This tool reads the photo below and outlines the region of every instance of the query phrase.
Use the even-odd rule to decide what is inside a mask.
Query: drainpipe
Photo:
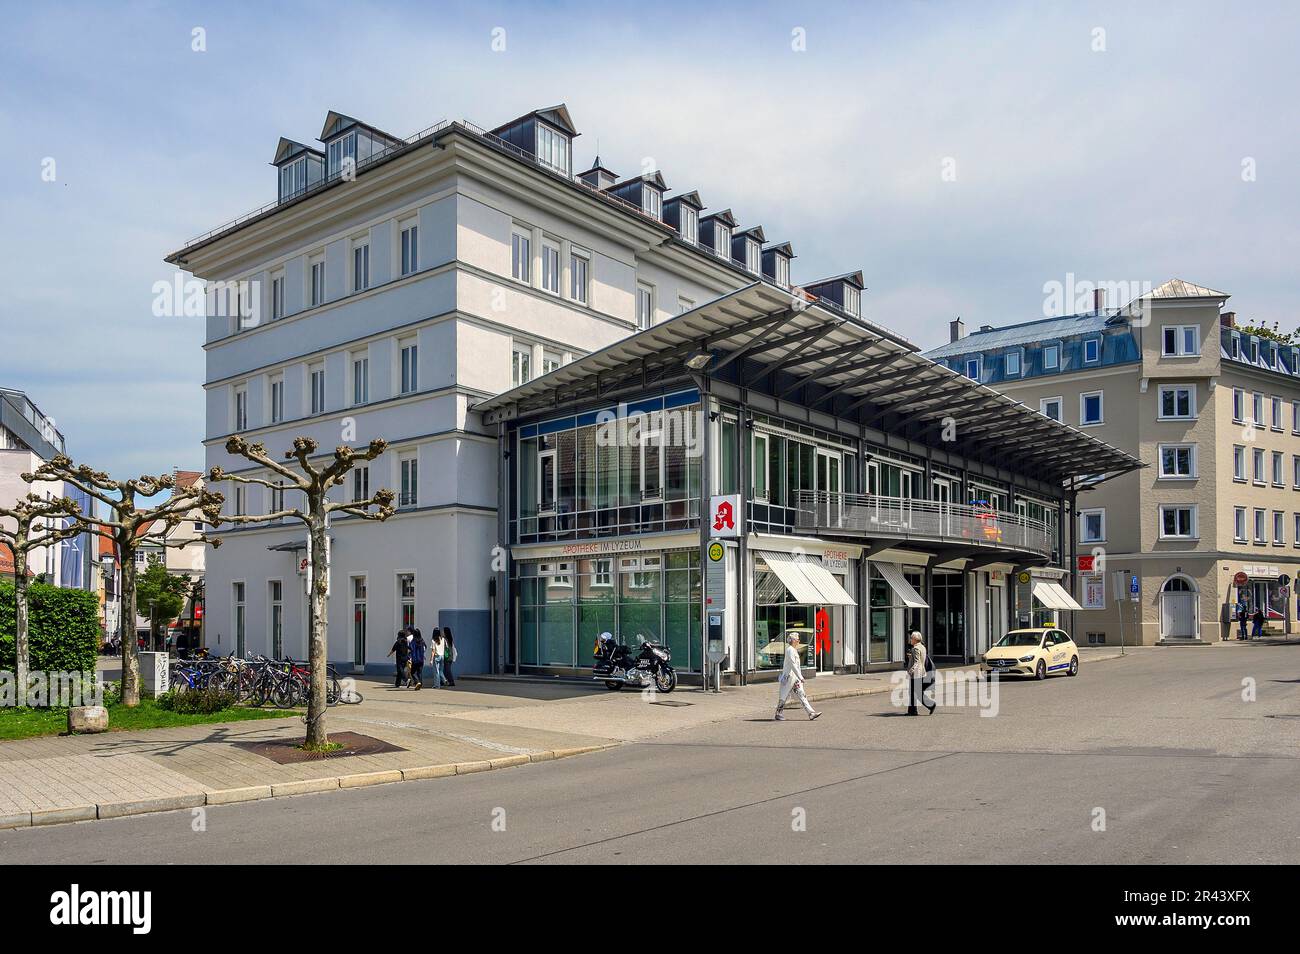
[[[1077,490],[1072,484],[1070,493],[1069,520],[1070,518],[1069,548],[1071,594],[1077,602],[1078,589],[1077,528]],[[1077,611],[1070,610],[1070,630],[1071,636],[1077,638]]]
[[[746,399],[747,389],[741,387],[740,391],[737,459],[739,463],[739,491],[741,495],[741,507],[742,521],[737,551],[737,637],[740,677],[740,684],[745,686],[750,632],[747,624],[749,607],[748,564],[749,557],[748,540],[752,502],[752,423]]]

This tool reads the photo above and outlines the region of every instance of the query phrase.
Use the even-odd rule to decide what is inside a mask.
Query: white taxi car
[[[1049,675],[1077,676],[1079,668],[1078,648],[1067,633],[1057,628],[1032,628],[1011,630],[982,656],[980,671],[989,680],[995,672],[1001,675],[1030,675],[1042,681]]]

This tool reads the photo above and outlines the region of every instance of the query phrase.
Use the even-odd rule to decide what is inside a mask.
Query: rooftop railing
[[[803,531],[845,534],[867,537],[961,544],[1032,553],[1050,558],[1055,550],[1054,532],[1045,522],[982,505],[960,504],[929,500],[916,500],[874,495],[801,490],[797,495],[796,529]]]

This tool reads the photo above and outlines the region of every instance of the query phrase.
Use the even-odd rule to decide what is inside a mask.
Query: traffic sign
[[[1245,572],[1239,571],[1234,575],[1233,582],[1237,587],[1245,586],[1248,582],[1249,578]]]

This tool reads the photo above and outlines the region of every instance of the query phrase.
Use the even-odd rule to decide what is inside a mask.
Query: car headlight
[[[1028,662],[1033,661],[1034,657],[1031,653],[1030,655],[1026,655],[1019,658],[1019,662]]]

